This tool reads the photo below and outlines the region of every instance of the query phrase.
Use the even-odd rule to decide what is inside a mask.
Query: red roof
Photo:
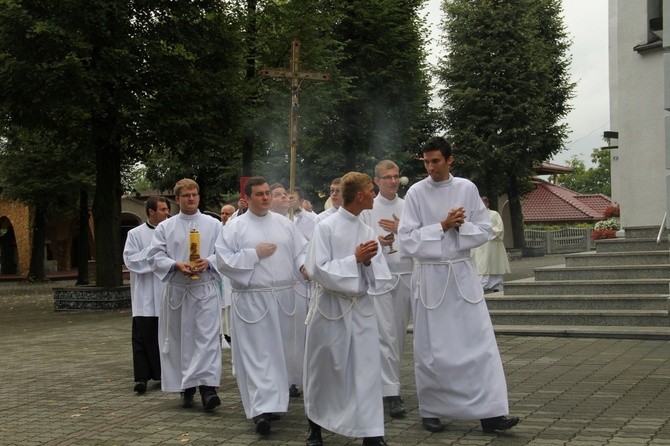
[[[605,209],[611,205],[611,198],[601,194],[593,194],[585,195],[534,177],[535,190],[523,197],[522,210],[525,223],[582,222],[598,221],[603,219]]]

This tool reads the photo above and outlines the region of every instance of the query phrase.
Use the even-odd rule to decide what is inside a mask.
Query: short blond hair
[[[354,201],[357,193],[364,191],[364,187],[373,182],[370,176],[364,173],[356,172],[349,172],[343,176],[340,185],[340,194],[343,200],[343,204],[349,204]]]
[[[174,187],[173,192],[175,196],[179,196],[181,189],[190,189],[195,188],[199,191],[199,187],[197,183],[193,180],[188,178],[185,178],[180,180],[176,183]]]
[[[399,172],[399,168],[397,164],[391,160],[386,159],[377,163],[375,167],[375,175],[376,177],[380,177],[381,170],[388,170],[396,168]]]

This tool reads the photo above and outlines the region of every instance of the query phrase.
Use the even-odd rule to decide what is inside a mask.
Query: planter
[[[540,257],[545,255],[546,253],[546,247],[524,247],[522,251],[522,256],[525,257]]]
[[[107,310],[113,310],[131,308],[130,285],[125,285],[117,287],[110,288],[90,286],[81,286],[53,288],[54,296],[54,311]]]

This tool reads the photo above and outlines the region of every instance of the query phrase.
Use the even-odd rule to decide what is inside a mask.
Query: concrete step
[[[670,303],[670,295],[581,295],[507,296],[500,293],[486,294],[486,300],[489,310],[620,310],[664,310],[668,311]]]
[[[534,276],[537,281],[561,281],[584,280],[604,280],[619,279],[623,278],[628,279],[661,279],[670,278],[670,264],[663,265],[636,265],[614,266],[584,266],[576,267],[558,266],[538,268],[534,270]]]
[[[596,252],[626,252],[649,251],[668,251],[670,248],[670,243],[667,238],[662,239],[660,243],[656,243],[656,237],[652,238],[616,238],[612,239],[596,240],[595,243]]]
[[[497,335],[538,336],[565,337],[598,338],[631,339],[664,340],[670,340],[670,327],[646,327],[624,326],[574,326],[552,325],[504,325],[498,324],[494,326],[494,330]]]
[[[528,295],[594,295],[611,294],[615,295],[628,294],[667,294],[670,290],[670,279],[644,279],[628,280],[624,279],[608,280],[581,280],[559,281],[540,281],[530,278],[503,283],[505,296]]]
[[[589,326],[635,326],[658,327],[670,327],[670,317],[667,310],[489,310],[494,325],[520,325]]]
[[[647,265],[670,264],[670,251],[622,252],[600,253],[593,251],[570,254],[565,255],[565,265],[568,267],[593,266],[638,265]]]
[[[635,227],[628,227],[624,228],[625,236],[627,238],[652,238],[656,239],[660,228],[660,221],[659,226]],[[670,233],[667,229],[663,229],[662,237],[667,239]]]

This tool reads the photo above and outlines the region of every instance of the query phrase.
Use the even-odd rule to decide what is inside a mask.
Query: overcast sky
[[[571,52],[572,57],[571,78],[576,85],[571,105],[573,110],[567,117],[570,132],[563,151],[554,157],[552,162],[563,164],[574,155],[585,162],[587,166],[592,166],[590,156],[593,148],[606,145],[602,139],[603,132],[609,129],[608,51],[608,11],[607,0],[562,0],[564,21],[569,36],[572,41]],[[428,0],[425,10],[430,29],[434,31],[433,40],[439,40],[438,25],[442,15],[440,7],[441,0]],[[435,63],[438,56],[433,48],[430,62]]]

